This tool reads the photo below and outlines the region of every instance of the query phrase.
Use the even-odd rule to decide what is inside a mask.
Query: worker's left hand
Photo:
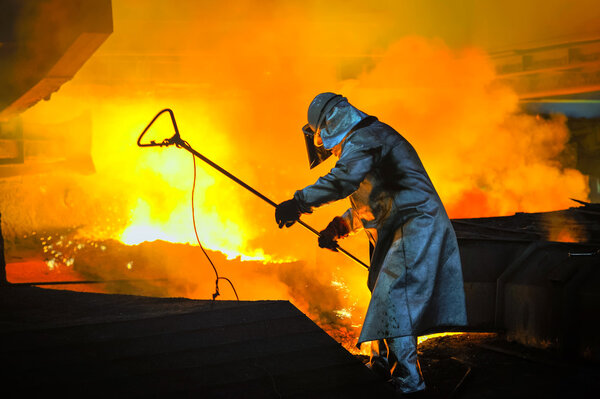
[[[300,219],[301,213],[299,206],[296,200],[293,198],[277,205],[275,212],[275,219],[280,229],[285,225],[287,227],[291,226]]]

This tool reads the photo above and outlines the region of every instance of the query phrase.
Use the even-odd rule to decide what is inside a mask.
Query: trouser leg
[[[378,340],[374,341],[371,341],[371,348],[370,361],[368,365],[369,368],[378,375],[388,381],[391,377],[390,365],[388,361],[388,353],[389,353],[386,341],[384,340]]]
[[[417,355],[417,338],[414,336],[406,336],[386,340],[388,351],[389,352],[388,361],[391,367],[392,377],[393,382],[397,389],[403,393],[409,393],[419,391],[425,389],[425,385],[418,360]]]
[[[382,357],[387,359],[388,355],[388,349],[387,344],[385,340],[374,340],[376,341],[371,341],[371,352],[370,356],[371,360],[376,357]]]

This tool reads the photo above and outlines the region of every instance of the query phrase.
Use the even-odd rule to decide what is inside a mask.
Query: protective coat
[[[443,206],[417,154],[408,141],[392,128],[373,117],[367,117],[358,123],[338,146],[339,159],[334,168],[314,184],[296,192],[294,196],[303,213],[310,213],[314,208],[349,196],[352,206],[342,217],[348,222],[353,232],[364,229],[369,237],[371,248],[371,259],[368,280],[368,286],[372,294],[358,343],[380,339],[412,335],[441,330],[448,326],[463,326],[467,324],[461,264],[455,233]]]

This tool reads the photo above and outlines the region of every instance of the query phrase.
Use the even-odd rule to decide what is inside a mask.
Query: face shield
[[[308,123],[302,129],[304,136],[308,155],[309,159],[309,165],[311,169],[323,162],[332,155],[331,151],[324,148],[319,132],[315,132]]]

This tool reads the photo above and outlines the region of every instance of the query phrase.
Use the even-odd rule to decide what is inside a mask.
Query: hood
[[[324,147],[329,150],[342,142],[345,137],[356,125],[370,116],[352,106],[345,98],[333,108],[325,118],[325,121],[321,127],[320,132]]]

